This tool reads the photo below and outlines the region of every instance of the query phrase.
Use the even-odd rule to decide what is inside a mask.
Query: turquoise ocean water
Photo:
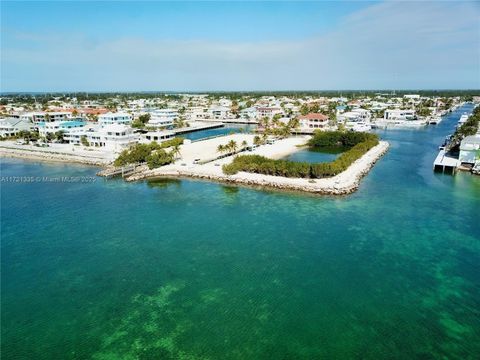
[[[1,159],[1,359],[478,359],[480,340],[480,178],[461,172],[456,177],[432,173],[432,163],[438,146],[453,129],[461,113],[473,107],[467,106],[448,116],[441,124],[421,130],[381,131],[380,136],[392,144],[389,151],[363,180],[359,191],[346,197],[326,197],[229,186],[201,181],[175,180],[129,183],[120,180],[88,179],[98,170],[90,167]],[[85,177],[86,182],[46,181],[63,177]],[[10,177],[42,177],[32,182],[12,182]]]

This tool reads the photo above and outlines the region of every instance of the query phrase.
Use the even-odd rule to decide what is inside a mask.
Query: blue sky
[[[196,91],[209,90],[305,90],[338,89],[462,88],[480,88],[480,6],[473,2],[300,2],[212,2],[127,2],[60,1],[52,2],[1,1],[1,91],[125,91],[148,90]]]

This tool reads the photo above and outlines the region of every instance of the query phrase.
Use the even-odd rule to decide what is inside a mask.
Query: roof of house
[[[477,135],[473,135],[465,137],[461,142],[461,147],[462,147],[466,145],[475,145],[480,144],[480,135],[476,134]]]
[[[310,113],[305,115],[299,116],[300,121],[301,120],[315,120],[313,119],[325,121],[328,120],[328,116],[325,115],[320,113]]]
[[[276,107],[256,107],[257,111],[277,111],[281,110],[280,108]]]

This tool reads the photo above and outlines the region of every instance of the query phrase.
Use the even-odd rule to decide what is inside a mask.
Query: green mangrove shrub
[[[183,144],[184,138],[174,138],[161,143],[160,144],[154,141],[147,144],[136,144],[122,151],[114,162],[114,166],[123,166],[128,164],[141,163],[146,163],[151,168],[157,167],[171,163],[174,159],[174,155],[172,151],[168,153],[164,150],[171,147],[175,148]],[[168,157],[164,154],[170,155]],[[166,160],[170,160],[167,163]]]
[[[346,170],[351,164],[362,156],[372,148],[378,144],[378,138],[375,134],[348,132],[322,132],[316,133],[309,142],[308,145],[314,148],[332,148],[337,147],[349,149],[342,153],[338,158],[333,161],[324,163],[317,163],[295,162],[287,160],[276,160],[270,159],[257,155],[244,155],[238,156],[229,164],[223,166],[223,172],[228,175],[233,175],[240,171],[278,176],[302,178],[322,178],[334,176]]]

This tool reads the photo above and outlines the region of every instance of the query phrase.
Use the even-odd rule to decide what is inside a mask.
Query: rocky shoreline
[[[21,149],[4,147],[0,147],[0,158],[4,157],[13,158],[32,160],[45,161],[57,162],[70,163],[78,163],[87,165],[102,166],[107,165],[107,160],[98,158],[94,158],[86,156],[81,155],[65,154],[53,152],[42,151],[38,151],[26,149]]]
[[[135,181],[147,179],[164,178],[194,178],[237,185],[258,186],[274,189],[299,191],[319,194],[332,195],[344,195],[352,193],[358,189],[361,180],[370,170],[374,165],[387,151],[389,147],[388,142],[380,141],[378,145],[371,149],[364,155],[356,161],[345,171],[331,178],[317,179],[311,179],[289,178],[284,177],[240,172],[234,175],[224,175],[221,169],[221,166],[213,164],[209,165],[199,165],[186,167],[176,164],[152,170],[143,170],[126,177],[126,181]]]

